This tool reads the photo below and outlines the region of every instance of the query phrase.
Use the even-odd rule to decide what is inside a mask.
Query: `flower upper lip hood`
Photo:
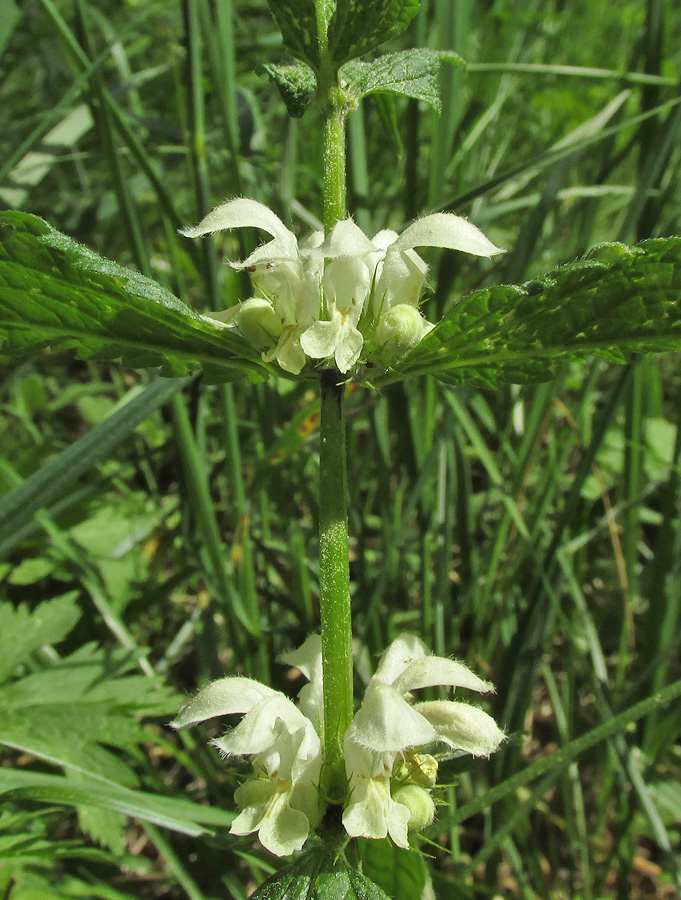
[[[366,690],[363,702],[344,736],[345,765],[349,789],[342,820],[348,836],[382,839],[389,835],[397,846],[408,848],[408,830],[430,823],[436,809],[429,793],[436,781],[437,761],[432,755],[413,752],[419,747],[440,741],[456,750],[484,757],[496,750],[505,736],[488,713],[468,704],[454,701],[412,702],[411,691],[437,685],[486,692],[493,688],[460,662],[432,655],[418,638],[402,634],[388,648]],[[208,685],[182,707],[172,725],[177,728],[225,715],[243,715],[240,724],[212,742],[224,756],[249,757],[254,773],[237,788],[234,797],[241,811],[232,822],[231,832],[241,835],[257,832],[262,844],[279,857],[299,851],[323,814],[325,801],[320,792],[322,749],[320,737],[324,729],[321,637],[311,634],[300,648],[282,655],[281,661],[299,669],[308,681],[299,692],[297,705],[278,691],[246,677],[226,677]]]
[[[342,819],[348,834],[381,839],[389,835],[398,846],[408,847],[409,810],[391,795],[391,779],[399,761],[415,748],[440,741],[459,751],[485,757],[496,750],[505,736],[488,713],[466,703],[451,701],[410,702],[410,692],[423,687],[442,686],[459,687],[480,692],[492,691],[492,685],[479,678],[463,664],[446,658],[433,656],[419,639],[409,635],[403,635],[395,640],[386,651],[376,672],[368,685],[363,702],[346,733],[344,743],[346,766],[351,794]]]
[[[487,258],[505,252],[497,247],[475,226],[463,218],[450,213],[434,213],[416,220],[399,234],[391,230],[383,230],[373,237],[373,243],[382,249],[374,259],[376,283],[374,294],[374,312],[377,316],[381,308],[385,311],[401,303],[416,305],[426,280],[427,265],[415,251],[416,247],[434,247],[459,251]]]
[[[275,213],[262,203],[248,198],[236,198],[220,205],[210,212],[197,226],[184,228],[179,232],[184,236],[193,238],[235,228],[252,227],[266,231],[274,240],[260,246],[244,260],[230,263],[234,268],[241,269],[272,260],[295,259],[298,255],[298,244],[296,236],[289,230]]]
[[[323,238],[322,232],[314,232],[306,242],[299,244],[295,234],[287,228],[278,216],[264,204],[245,198],[237,198],[220,205],[210,213],[197,226],[181,230],[184,236],[193,238],[223,230],[247,227],[263,230],[274,238],[255,249],[244,261],[232,261],[229,265],[238,270],[247,269],[255,285],[269,301],[280,322],[279,334],[272,341],[272,348],[263,352],[263,359],[268,362],[275,359],[283,370],[299,375],[308,360],[300,345],[300,335],[319,317],[320,287],[324,261],[317,248]],[[223,312],[204,317],[213,323],[239,325],[240,305]]]
[[[380,231],[370,240],[351,218],[337,222],[326,236],[317,231],[301,243],[274,212],[260,202],[239,197],[217,207],[196,226],[182,230],[181,234],[192,238],[226,229],[252,227],[265,231],[272,239],[258,247],[246,259],[229,263],[234,269],[247,269],[262,295],[259,306],[251,302],[240,324],[240,306],[205,318],[217,323],[234,325],[262,351],[265,362],[275,359],[284,370],[299,375],[309,359],[332,360],[343,375],[363,360],[384,367],[392,365],[434,326],[411,312],[409,320],[395,313],[388,328],[380,328],[381,318],[403,304],[416,309],[426,279],[427,265],[415,251],[417,247],[447,248],[487,258],[501,252],[480,230],[465,219],[450,213],[435,213],[416,220],[400,234],[391,230]],[[401,328],[407,329],[409,337],[400,335]]]
[[[172,726],[177,728],[225,715],[242,714],[243,718],[237,726],[212,742],[224,756],[244,756],[252,758],[254,778],[245,781],[234,794],[241,811],[230,826],[232,833],[243,835],[257,831],[262,845],[278,856],[288,855],[302,847],[311,830],[318,822],[321,814],[319,788],[322,754],[319,732],[321,713],[316,704],[321,698],[321,686],[313,682],[321,674],[321,643],[318,635],[313,635],[296,651],[286,654],[285,661],[297,666],[313,679],[305,695],[304,711],[280,692],[251,679],[243,677],[227,677],[209,684],[181,708]]]
[[[455,701],[437,701],[410,703],[407,698],[411,691],[421,688],[439,686],[458,687],[482,693],[493,691],[493,686],[480,678],[460,662],[430,654],[423,642],[411,635],[403,635],[395,640],[386,651],[379,666],[366,691],[364,701],[349,730],[351,738],[370,750],[396,752],[442,740],[454,749],[480,756],[488,756],[497,749],[505,736],[490,715],[468,704]]]

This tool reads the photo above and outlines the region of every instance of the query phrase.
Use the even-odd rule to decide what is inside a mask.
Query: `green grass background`
[[[384,647],[399,631],[417,632],[436,652],[461,658],[498,687],[490,707],[511,738],[493,760],[444,760],[439,820],[429,833],[433,889],[437,898],[663,898],[679,896],[681,706],[649,699],[681,677],[680,369],[671,354],[617,368],[595,363],[561,369],[551,384],[489,391],[444,388],[428,378],[348,397],[351,557],[360,684]],[[0,347],[0,511],[0,579],[5,653],[26,627],[16,613],[67,595],[54,614],[63,633],[20,654],[0,689],[0,770],[61,775],[85,793],[104,779],[175,800],[182,798],[230,810],[238,773],[204,745],[209,729],[173,738],[163,726],[186,693],[212,677],[236,671],[292,689],[276,657],[317,627],[317,398],[309,384],[190,386],[170,397],[140,393],[154,377],[55,354],[3,367]],[[386,49],[422,46],[459,51],[470,67],[442,71],[442,116],[412,101],[370,97],[350,119],[348,134],[349,207],[369,233],[442,208],[467,216],[508,253],[489,264],[448,252],[432,254],[426,314],[434,322],[463,292],[496,282],[524,282],[602,242],[680,233],[681,10],[671,1],[424,0],[415,23]],[[0,4],[0,204],[34,213],[98,251],[158,279],[199,310],[230,306],[249,288],[226,264],[262,237],[230,235],[191,244],[176,233],[225,198],[243,194],[269,204],[300,234],[321,218],[321,120],[314,110],[293,121],[257,65],[285,58],[264,0],[4,1]],[[0,898],[244,898],[276,862],[247,839],[233,839],[217,816],[212,835],[197,836],[125,816],[110,804],[5,784],[0,776]],[[87,449],[58,456],[124,402],[137,401],[141,425],[121,417]],[[54,466],[29,495],[20,486],[51,460]],[[593,731],[581,753],[559,753]],[[395,897],[413,900],[405,879]]]

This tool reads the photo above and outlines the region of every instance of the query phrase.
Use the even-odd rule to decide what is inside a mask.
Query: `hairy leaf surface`
[[[439,92],[438,75],[441,64],[447,62],[463,65],[463,59],[453,52],[424,49],[398,52],[382,56],[371,62],[353,61],[349,62],[342,68],[341,77],[344,87],[358,100],[371,93],[395,93],[428,103],[439,112],[441,108],[441,101]]]
[[[209,380],[223,381],[247,375],[258,378],[271,370],[249,344],[232,331],[209,323],[154,281],[106,259],[56,231],[38,217],[16,212],[0,213],[0,354],[21,357],[48,346],[54,350],[75,349],[81,358],[118,359],[130,367],[160,367],[164,376],[182,376],[201,368]]]
[[[681,351],[681,237],[650,239],[633,248],[618,243],[597,245],[584,259],[562,267],[522,287],[505,285],[475,291],[454,305],[430,333],[392,371],[371,379],[376,384],[387,383],[405,377],[429,373],[450,384],[469,382],[492,388],[503,382],[529,383],[551,380],[555,364],[596,356],[615,363],[626,363],[633,352]]]
[[[303,61],[315,68],[321,63],[317,30],[316,5],[314,0],[268,0],[268,4],[277,25],[282,34],[285,45],[294,57]]]
[[[359,847],[362,863],[362,872],[391,897],[400,897],[400,900],[421,900],[431,890],[429,873],[423,857],[418,851],[399,848],[390,841],[359,839]]]
[[[316,79],[314,73],[310,67],[304,63],[293,65],[284,66],[267,64],[262,67],[263,71],[267,74],[277,87],[290,115],[295,118],[302,116],[315,93],[316,87]]]
[[[341,63],[360,56],[374,49],[386,41],[404,31],[417,13],[420,5],[419,0],[337,0],[336,11],[329,30],[329,47],[336,62]]]
[[[355,869],[350,866],[342,855],[336,856],[333,845],[327,845],[313,848],[286,867],[272,876],[252,895],[253,900],[388,900],[383,890]]]

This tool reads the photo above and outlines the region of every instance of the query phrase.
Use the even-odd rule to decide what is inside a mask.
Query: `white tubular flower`
[[[313,233],[308,240],[299,246],[296,236],[290,231],[273,211],[259,202],[244,198],[239,198],[223,204],[212,211],[197,226],[180,231],[184,236],[194,238],[219,231],[245,227],[257,228],[271,235],[273,240],[260,246],[244,260],[231,262],[232,267],[239,270],[247,269],[255,285],[270,303],[281,324],[281,328],[274,328],[268,322],[267,331],[276,341],[276,346],[263,352],[263,359],[268,362],[275,359],[284,370],[299,375],[307,360],[299,342],[301,334],[319,315],[321,277],[323,268],[323,258],[316,249],[324,236],[320,233]],[[239,327],[239,306],[216,318],[218,322],[231,321]],[[243,335],[251,341],[251,331]]]
[[[313,359],[323,359],[333,356],[339,371],[345,373],[354,366],[359,358],[364,342],[363,336],[357,326],[371,287],[371,274],[364,257],[377,250],[355,223],[348,219],[337,223],[318,250],[324,257],[331,260],[324,272],[322,284],[329,320],[314,322],[301,337],[301,347]]]
[[[460,662],[431,655],[423,643],[413,636],[405,635],[395,640],[386,651],[375,674],[368,685],[362,705],[346,733],[344,745],[350,796],[342,820],[349,835],[382,838],[389,835],[398,846],[408,847],[407,831],[410,823],[410,810],[399,802],[400,788],[409,783],[424,785],[423,774],[420,770],[410,777],[404,763],[415,748],[440,741],[459,751],[485,757],[496,750],[505,737],[489,714],[466,703],[451,701],[410,703],[410,691],[429,686],[449,686],[484,692],[492,691],[492,685],[482,680]],[[391,779],[398,781],[396,795],[391,794]]]
[[[323,724],[323,680],[321,638],[320,634],[311,634],[299,648],[283,654],[279,657],[279,661],[299,669],[309,682],[300,689],[298,696],[298,705],[301,710],[313,724],[318,734],[322,734]]]
[[[311,830],[318,824],[322,812],[319,791],[322,751],[318,730],[322,715],[316,704],[322,693],[315,681],[321,674],[321,649],[319,636],[311,636],[298,651],[287,654],[286,661],[297,666],[313,680],[307,688],[304,712],[282,693],[248,678],[228,677],[209,684],[181,708],[172,725],[175,729],[222,715],[243,714],[242,722],[224,736],[212,742],[224,756],[252,757],[253,775],[235,791],[235,799],[242,812],[232,822],[231,833],[242,835],[257,832],[262,845],[278,856],[289,855],[303,846]]]
[[[223,230],[251,227],[265,231],[273,239],[259,247],[244,260],[229,263],[234,269],[247,269],[259,294],[224,312],[204,316],[218,326],[235,327],[262,355],[264,362],[276,361],[288,373],[299,375],[309,360],[333,360],[340,373],[348,373],[357,363],[366,361],[385,368],[394,364],[420,341],[433,326],[416,309],[427,276],[427,265],[414,249],[425,246],[454,249],[487,258],[501,252],[469,221],[449,213],[436,213],[419,219],[399,234],[391,230],[379,231],[371,241],[351,219],[339,221],[325,238],[322,232],[314,232],[301,244],[273,211],[257,201],[239,197],[216,208],[195,227],[183,229],[182,235],[193,238]]]
[[[372,258],[375,263],[375,285],[373,295],[373,314],[378,316],[399,304],[417,305],[427,274],[427,265],[415,251],[415,247],[435,247],[456,250],[483,257],[490,257],[503,251],[490,242],[480,230],[465,219],[450,213],[437,213],[420,218],[398,235],[393,231],[387,230],[379,232],[371,241],[384,252]]]
[[[397,753],[371,751],[352,738],[352,724],[346,733],[344,744],[345,761],[350,791],[350,799],[343,813],[342,822],[349,837],[364,837],[383,840],[389,835],[397,846],[407,849],[409,845],[407,836],[410,814],[409,809],[391,797],[391,776]]]

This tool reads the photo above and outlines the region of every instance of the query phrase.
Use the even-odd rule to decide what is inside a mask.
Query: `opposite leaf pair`
[[[408,831],[422,828],[431,823],[435,809],[429,792],[436,780],[437,764],[433,756],[414,752],[420,747],[442,741],[454,750],[485,757],[496,750],[505,736],[488,714],[466,703],[447,701],[411,703],[411,690],[439,685],[487,692],[493,688],[460,663],[432,655],[418,638],[404,634],[389,646],[367,688],[364,700],[345,736],[345,763],[349,789],[343,812],[343,824],[350,837],[391,838],[398,846],[408,847]],[[176,728],[224,715],[242,714],[241,724],[213,742],[224,756],[250,756],[253,775],[238,788],[234,797],[241,810],[230,830],[237,835],[257,832],[262,845],[280,857],[300,849],[322,818],[326,804],[319,791],[322,756],[323,709],[321,640],[314,634],[297,650],[284,655],[281,660],[300,669],[309,682],[300,691],[297,704],[271,688],[247,678],[230,677],[211,683],[181,709],[172,726]]]

